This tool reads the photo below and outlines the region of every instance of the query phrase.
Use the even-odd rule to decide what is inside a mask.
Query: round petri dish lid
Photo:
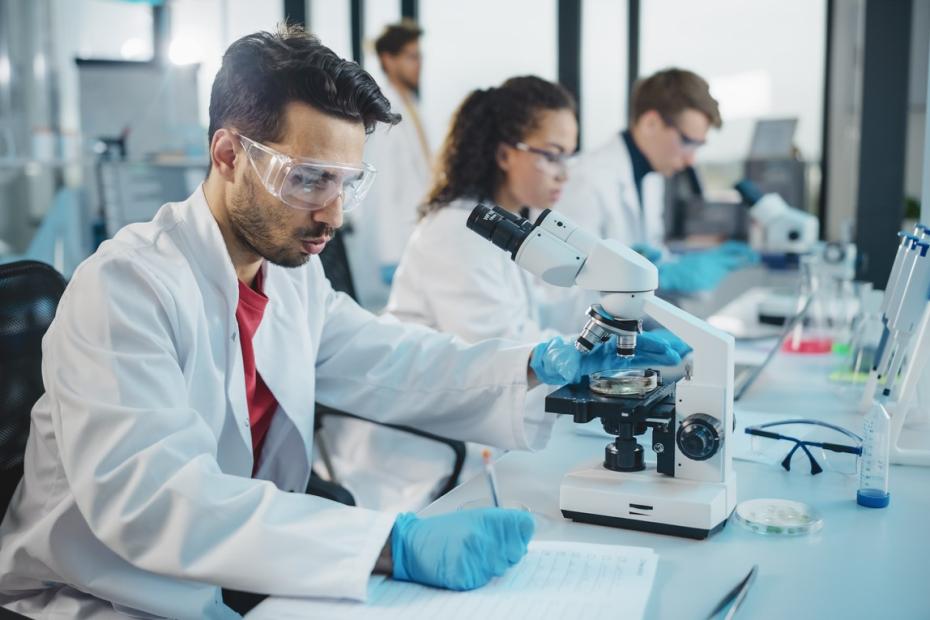
[[[651,369],[626,369],[624,370],[614,370],[597,372],[590,375],[589,384],[591,391],[604,396],[642,396],[656,389],[658,385],[660,376],[658,371]]]
[[[770,499],[756,499],[740,502],[734,512],[736,521],[748,529],[760,534],[775,536],[798,536],[812,534],[820,530],[823,525],[823,520],[817,511],[807,504],[790,500],[774,498]]]

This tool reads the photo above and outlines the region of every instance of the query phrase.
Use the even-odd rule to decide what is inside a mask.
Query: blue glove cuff
[[[392,576],[394,580],[408,581],[412,580],[406,569],[405,562],[406,559],[404,546],[402,542],[407,535],[410,528],[418,519],[413,513],[408,512],[399,514],[392,529],[390,541],[393,567]]]

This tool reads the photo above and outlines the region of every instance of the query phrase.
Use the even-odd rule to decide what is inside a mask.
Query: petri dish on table
[[[738,504],[734,512],[734,517],[737,523],[756,533],[771,536],[800,536],[814,534],[823,527],[823,519],[815,509],[804,503],[791,500],[775,498],[765,498],[742,501]]]

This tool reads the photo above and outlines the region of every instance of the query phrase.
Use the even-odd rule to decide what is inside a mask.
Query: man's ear
[[[637,121],[636,124],[645,129],[652,131],[664,126],[665,124],[661,116],[657,110],[651,109],[643,113]]]
[[[228,182],[232,182],[234,178],[236,160],[239,152],[236,148],[239,142],[233,133],[226,129],[220,129],[215,132],[210,145],[210,150],[212,169],[216,171],[222,178]]]

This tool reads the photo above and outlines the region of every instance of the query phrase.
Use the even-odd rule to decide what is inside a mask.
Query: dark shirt
[[[654,170],[646,157],[636,144],[629,130],[623,130],[621,135],[629,152],[632,165],[634,179],[640,203],[641,211],[643,207],[642,190],[643,179],[646,175]]]

